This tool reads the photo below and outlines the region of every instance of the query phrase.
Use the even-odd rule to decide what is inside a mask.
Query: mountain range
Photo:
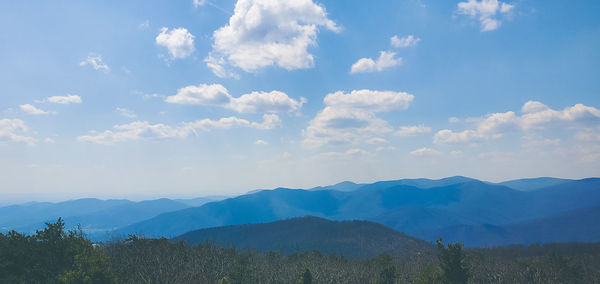
[[[0,207],[0,228],[29,231],[50,218],[61,216],[73,225],[78,223],[98,240],[108,236],[126,236],[130,234],[139,234],[149,237],[176,237],[191,231],[214,227],[272,222],[301,216],[314,216],[331,220],[364,220],[378,223],[415,237],[430,241],[442,237],[448,240],[464,242],[468,246],[493,246],[517,243],[525,244],[539,242],[600,241],[600,223],[593,218],[598,213],[600,206],[600,179],[592,178],[577,180],[550,178],[525,179],[494,183],[458,176],[436,180],[426,179],[405,179],[362,184],[344,182],[329,186],[301,189],[280,188],[254,191],[232,198],[192,204],[174,200],[163,199],[143,202],[85,199],[53,204],[45,203]]]

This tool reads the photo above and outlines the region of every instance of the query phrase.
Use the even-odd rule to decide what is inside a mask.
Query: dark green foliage
[[[389,265],[383,269],[380,273],[377,279],[377,284],[395,284],[397,279],[398,273],[395,265]]]
[[[439,284],[443,283],[442,277],[440,273],[437,268],[431,265],[425,267],[420,275],[411,282],[414,284]]]
[[[442,277],[444,282],[454,284],[467,284],[469,277],[469,268],[465,258],[465,254],[462,249],[463,247],[462,243],[448,244],[445,246],[441,238],[436,241],[439,252],[439,261],[442,272]]]
[[[56,223],[46,223],[47,228],[37,231],[35,235],[29,236],[12,231],[5,235],[0,233],[0,283],[28,283],[32,282],[43,283],[115,283],[115,278],[109,268],[108,257],[101,248],[95,248],[90,241],[83,236],[81,229],[65,232],[63,219],[59,218]]]
[[[216,244],[228,247],[232,245],[239,248],[245,248],[249,247],[263,251],[273,251],[288,254],[295,252],[311,251],[316,250],[326,254],[342,254],[348,257],[372,257],[385,253],[401,256],[407,256],[422,252],[434,252],[435,248],[431,243],[409,236],[379,224],[366,221],[333,221],[317,217],[307,216],[308,217],[295,218],[268,223],[237,225],[204,229],[193,231],[175,238],[175,240],[183,240],[190,244],[194,244],[208,240]]]
[[[600,243],[586,244],[579,243],[505,247],[488,249],[465,249],[459,244],[444,244],[439,240],[439,254],[423,252],[407,256],[390,255],[384,254],[371,258],[348,258],[337,254],[326,255],[317,251],[285,254],[222,247],[206,242],[192,246],[162,238],[153,239],[134,236],[104,245],[94,245],[78,231],[65,231],[62,218],[56,223],[51,223],[31,237],[14,232],[0,235],[0,283],[228,283],[448,283],[466,283],[468,277],[468,283],[596,283],[600,276]]]
[[[297,283],[300,284],[312,284],[312,275],[309,269],[307,268],[306,268],[301,275],[301,276]]]

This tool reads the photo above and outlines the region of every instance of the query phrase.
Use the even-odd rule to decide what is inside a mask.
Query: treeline
[[[48,223],[46,228],[30,236],[12,232],[0,235],[0,283],[596,283],[600,277],[600,244],[560,244],[527,247],[517,246],[489,249],[464,249],[461,244],[444,244],[440,239],[437,243],[438,249],[436,253],[426,252],[409,256],[395,257],[384,254],[373,258],[345,258],[339,255],[323,255],[317,251],[287,255],[234,248],[223,248],[207,242],[191,246],[165,239],[153,239],[131,236],[127,239],[101,244],[94,244],[85,237],[80,230],[65,231],[64,222],[60,219],[55,223]]]

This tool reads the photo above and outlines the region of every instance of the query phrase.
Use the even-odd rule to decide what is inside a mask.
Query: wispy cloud
[[[90,53],[86,59],[80,62],[79,66],[85,66],[89,65],[93,67],[93,69],[97,70],[101,70],[105,72],[109,72],[110,71],[110,67],[106,64],[104,63],[101,55],[93,53]]]

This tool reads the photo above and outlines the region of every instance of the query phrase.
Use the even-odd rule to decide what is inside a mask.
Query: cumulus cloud
[[[5,141],[24,143],[31,146],[35,144],[35,139],[31,137],[23,135],[28,131],[28,127],[22,120],[18,119],[0,119],[0,142],[7,142]]]
[[[167,48],[170,55],[173,59],[180,59],[185,58],[189,56],[195,51],[194,42],[194,37],[187,29],[183,28],[177,28],[170,30],[164,26],[155,40],[157,45],[163,46]]]
[[[280,126],[281,122],[278,116],[273,114],[265,114],[263,117],[263,122],[253,122],[235,117],[227,117],[217,120],[205,119],[189,122],[183,122],[176,126],[171,126],[160,123],[158,124],[151,124],[146,121],[137,121],[127,124],[119,125],[115,125],[112,130],[107,130],[101,133],[97,133],[93,131],[88,135],[83,135],[78,137],[78,141],[98,144],[109,145],[120,142],[133,141],[145,139],[157,139],[184,138],[198,133],[196,131],[209,131],[215,129],[230,129],[236,127],[242,127],[266,130],[273,129]]]
[[[46,101],[48,102],[60,104],[70,104],[72,103],[77,104],[81,104],[82,100],[80,96],[78,95],[67,94],[66,96],[52,96],[47,98]]]
[[[313,66],[313,55],[308,52],[308,47],[315,46],[318,32],[321,27],[336,32],[341,30],[332,20],[328,19],[325,8],[308,0],[288,1],[254,0],[238,0],[235,6],[234,13],[231,17],[228,24],[213,32],[213,49],[205,61],[217,76],[225,77],[232,73],[226,70],[226,65],[235,66],[247,72],[251,72],[267,66],[275,65],[289,70],[309,68]]]
[[[315,147],[321,146],[326,144],[345,143],[357,144],[362,143],[366,143],[374,138],[393,131],[393,128],[384,120],[377,117],[376,113],[381,112],[406,109],[415,96],[404,92],[361,90],[354,90],[349,93],[345,93],[340,91],[327,95],[324,99],[326,107],[321,111],[309,122],[309,126],[303,130],[303,134],[304,138],[303,143],[308,146]]]
[[[421,125],[413,126],[401,126],[399,130],[394,133],[394,135],[403,137],[408,136],[413,136],[418,134],[427,133],[431,132],[431,128],[423,125],[422,123]]]
[[[21,110],[28,114],[33,115],[39,115],[50,114],[54,114],[54,112],[45,111],[34,106],[30,104],[25,104],[19,106]]]
[[[80,66],[84,66],[89,65],[93,67],[93,69],[98,70],[103,70],[104,72],[108,72],[110,71],[110,67],[106,64],[104,63],[101,55],[93,53],[90,53],[86,59],[80,62]]]
[[[280,91],[262,92],[254,92],[235,98],[231,96],[226,88],[219,84],[202,84],[198,86],[189,86],[179,89],[176,95],[170,96],[166,98],[166,102],[180,104],[190,104],[219,106],[233,110],[239,113],[258,113],[271,112],[269,113],[299,111],[306,100],[302,98],[298,101],[291,98],[286,94]]]
[[[349,93],[345,93],[341,91],[329,94],[324,99],[324,103],[329,106],[337,108],[350,109],[358,109],[367,110],[371,112],[381,112],[408,108],[414,97],[413,95],[405,92],[381,91],[364,89],[362,90],[354,90]]]
[[[420,38],[419,38],[412,35],[405,36],[407,37],[400,38],[396,35],[394,35],[390,40],[391,45],[396,48],[400,48],[407,47],[416,46],[419,41],[420,43]]]
[[[410,155],[415,156],[434,156],[441,155],[442,153],[434,149],[423,147],[425,148],[420,148],[412,151],[411,150]]]
[[[381,51],[378,59],[374,60],[370,58],[361,58],[351,66],[350,74],[372,72],[381,71],[402,64],[402,58],[396,57],[396,53],[394,52]]]
[[[165,101],[169,103],[184,104],[209,105],[225,105],[229,104],[232,98],[227,89],[223,86],[219,84],[203,84],[196,86],[187,86],[178,90],[177,94],[172,96],[168,96]]]
[[[470,142],[474,140],[494,139],[502,137],[505,132],[518,130],[525,131],[536,129],[543,129],[549,126],[556,128],[563,126],[571,126],[578,123],[593,120],[595,121],[600,120],[600,110],[596,108],[579,104],[560,110],[556,110],[552,109],[540,102],[534,101],[528,101],[521,109],[522,115],[517,115],[514,111],[509,111],[502,113],[494,113],[486,116],[478,121],[476,129],[472,129],[456,132],[448,129],[440,130],[434,135],[434,143],[447,143]]]
[[[272,91],[270,92],[253,92],[249,94],[245,94],[237,98],[233,98],[227,107],[232,109],[240,113],[275,112],[287,112],[298,111],[302,106],[306,100],[305,98],[301,98],[299,102],[291,98],[285,93],[278,91]]]
[[[256,140],[254,144],[259,145],[268,145],[268,142],[258,139],[260,140]]]
[[[496,30],[500,26],[501,22],[497,18],[497,16],[508,13],[514,9],[514,5],[496,0],[469,0],[466,2],[458,2],[458,13],[470,16],[479,20],[481,27],[481,31],[489,31]]]

